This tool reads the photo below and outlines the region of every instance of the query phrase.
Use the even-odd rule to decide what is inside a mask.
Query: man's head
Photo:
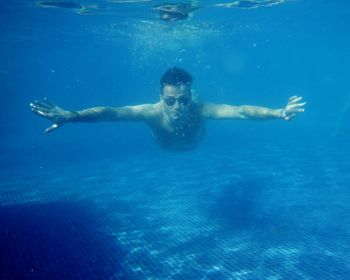
[[[191,102],[191,94],[192,76],[184,70],[179,68],[174,67],[167,70],[162,77],[160,81],[161,87],[161,94],[160,98],[163,105],[164,111],[170,119],[175,120],[179,120],[186,115],[189,111],[189,106]]]
[[[161,87],[161,94],[163,94],[163,88],[167,85],[177,86],[184,85],[188,86],[189,90],[191,89],[192,81],[193,79],[191,75],[183,69],[175,67],[172,67],[167,70],[163,75],[160,81]]]

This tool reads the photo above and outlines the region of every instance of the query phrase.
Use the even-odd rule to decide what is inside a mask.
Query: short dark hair
[[[163,75],[160,81],[161,91],[162,94],[163,90],[163,89],[165,85],[172,85],[177,86],[182,85],[186,85],[190,87],[192,85],[192,81],[193,79],[191,75],[183,69],[175,67],[172,67],[167,70]]]

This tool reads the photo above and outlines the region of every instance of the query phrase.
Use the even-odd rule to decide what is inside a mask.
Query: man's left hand
[[[297,96],[293,96],[289,98],[288,103],[285,108],[284,107],[281,111],[281,118],[288,121],[295,117],[297,114],[298,113],[304,112],[304,107],[306,103],[307,102],[300,102],[302,101],[302,97]]]

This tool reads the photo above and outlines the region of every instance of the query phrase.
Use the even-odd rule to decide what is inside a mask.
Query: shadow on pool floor
[[[124,254],[111,237],[99,232],[100,221],[96,215],[89,215],[94,205],[87,203],[54,202],[50,204],[31,204],[0,207],[0,280],[11,279],[109,279],[120,275],[119,279],[123,279],[123,272],[120,265]]]

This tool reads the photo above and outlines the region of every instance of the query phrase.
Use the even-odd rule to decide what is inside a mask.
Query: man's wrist
[[[285,119],[286,117],[286,112],[284,108],[283,108],[279,110],[279,118]]]
[[[68,122],[77,122],[79,120],[79,116],[80,116],[78,112],[76,111],[68,111]]]

